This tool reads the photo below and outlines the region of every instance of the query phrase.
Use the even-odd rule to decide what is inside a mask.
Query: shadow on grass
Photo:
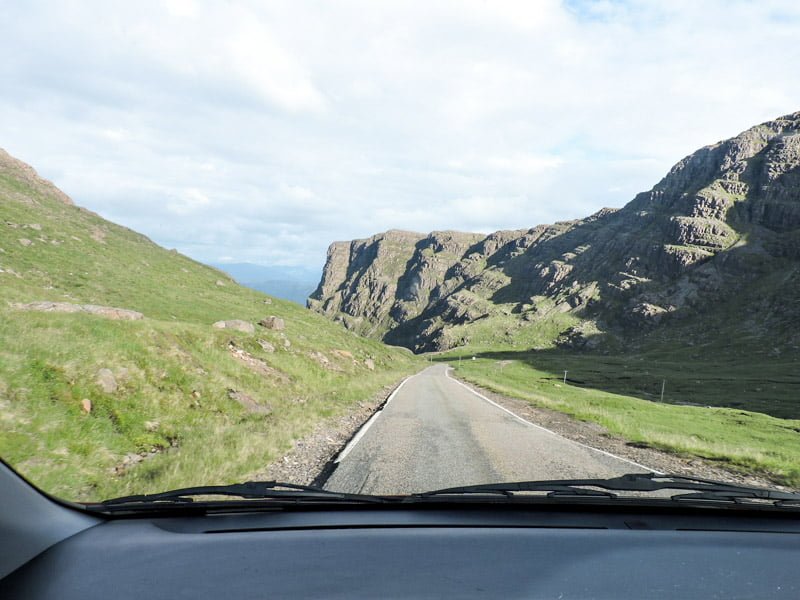
[[[788,361],[739,362],[735,363],[723,359],[705,360],[673,353],[649,353],[609,355],[587,352],[572,352],[559,349],[516,351],[487,351],[471,353],[466,349],[431,357],[434,362],[458,363],[460,357],[467,372],[472,358],[494,362],[492,376],[501,381],[504,370],[521,364],[529,368],[531,380],[550,380],[565,383],[572,386],[598,390],[658,402],[662,402],[671,404],[726,407],[758,412],[785,419],[800,419],[800,379],[797,375],[796,365]],[[481,371],[487,372],[484,364]]]

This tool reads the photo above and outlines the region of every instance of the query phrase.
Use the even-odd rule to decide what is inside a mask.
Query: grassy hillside
[[[285,453],[294,440],[310,432],[322,419],[343,413],[384,386],[417,369],[419,362],[406,351],[363,339],[291,302],[281,301],[237,285],[224,274],[152,243],[147,238],[69,204],[62,194],[23,165],[0,152],[0,455],[43,489],[70,499],[92,499],[198,483],[218,483],[242,480]],[[118,307],[142,312],[143,320],[119,321],[84,313],[69,314],[22,311],[12,305],[43,300]],[[284,331],[257,326],[254,334],[211,327],[218,320],[240,319],[254,323],[270,314],[285,319]]]

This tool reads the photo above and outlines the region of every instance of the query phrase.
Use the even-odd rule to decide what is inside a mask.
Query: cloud
[[[566,162],[562,157],[556,156],[515,155],[511,156],[499,157],[496,156],[487,158],[486,163],[489,168],[499,171],[504,171],[526,175],[535,175],[561,166]]]
[[[5,89],[0,101],[0,145],[34,166],[84,206],[201,260],[320,266],[329,241],[365,236],[393,227],[415,230],[520,228],[588,215],[603,206],[619,206],[657,182],[673,163],[700,146],[734,135],[749,126],[800,108],[800,79],[791,76],[791,65],[800,64],[800,10],[794,2],[691,2],[480,1],[337,3],[154,0],[142,2],[10,3],[5,8],[0,67]]]
[[[190,215],[196,213],[200,210],[210,206],[212,202],[208,196],[200,190],[193,188],[189,188],[184,191],[180,197],[173,201],[167,203],[166,207],[168,211],[180,216]]]

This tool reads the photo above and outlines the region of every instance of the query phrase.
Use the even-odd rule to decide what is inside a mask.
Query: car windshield
[[[797,3],[520,1],[336,3],[172,0],[152,3],[8,3],[1,9],[0,188],[0,458],[40,489],[58,498],[107,509],[204,501],[423,502],[595,502],[668,500],[800,509],[800,258],[800,30]]]

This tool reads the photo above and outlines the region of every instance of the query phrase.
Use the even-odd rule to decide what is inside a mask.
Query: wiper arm
[[[313,500],[336,500],[378,503],[388,502],[388,499],[378,496],[372,496],[334,492],[315,487],[274,481],[252,481],[235,484],[189,487],[150,494],[134,495],[109,499],[102,502],[98,505],[108,507],[131,504],[167,503],[193,503],[196,496],[231,496],[248,499]]]
[[[498,494],[510,497],[516,492],[547,492],[547,497],[571,496],[595,496],[615,498],[619,495],[612,492],[653,492],[663,490],[686,490],[694,493],[672,495],[667,498],[674,500],[692,500],[696,499],[735,502],[746,500],[764,500],[779,506],[800,506],[800,493],[786,492],[719,482],[711,480],[678,475],[663,475],[652,473],[633,473],[614,478],[602,479],[547,480],[474,485],[448,488],[415,494],[409,499],[420,499],[441,496],[479,494]],[[596,490],[585,488],[601,488]]]

